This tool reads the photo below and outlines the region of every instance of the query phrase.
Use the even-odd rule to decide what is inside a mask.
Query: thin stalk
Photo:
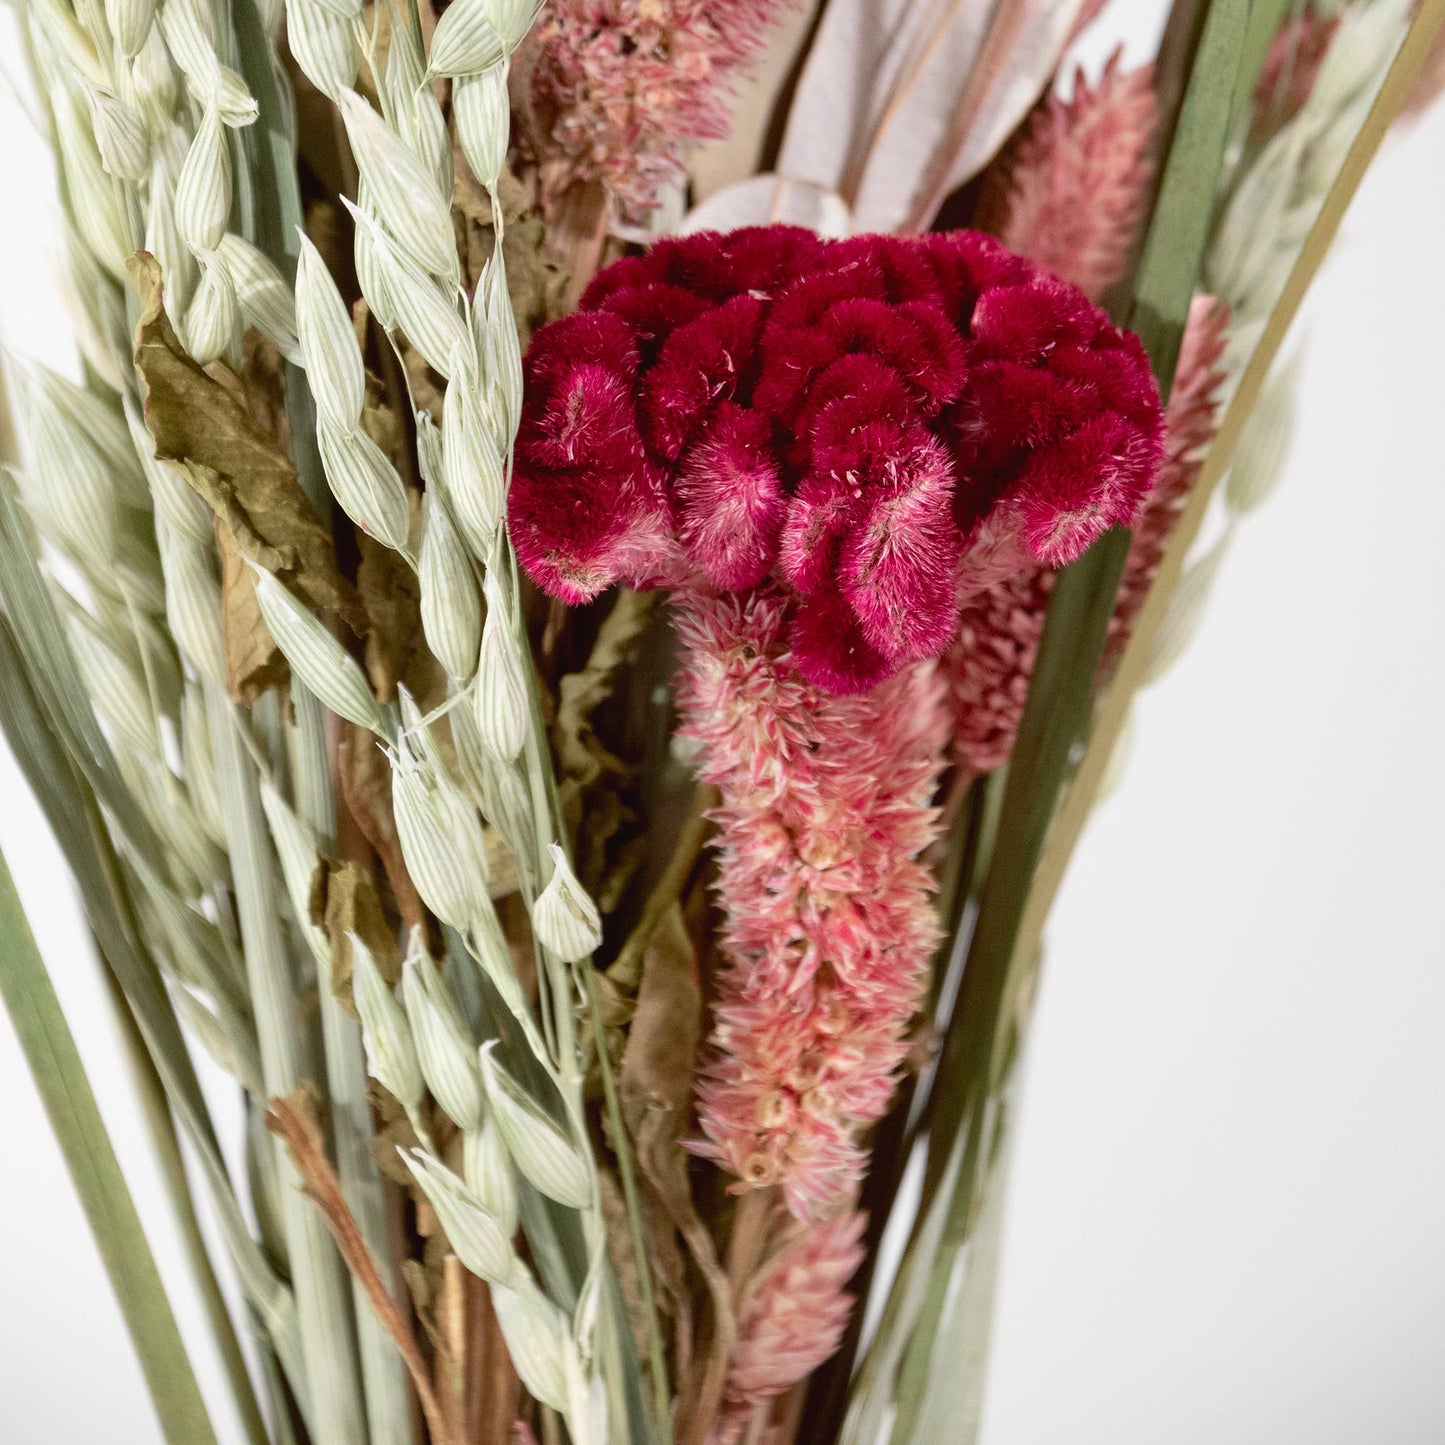
[[[395,1294],[383,1185],[371,1149],[373,1126],[360,1028],[335,998],[324,966],[315,963],[332,1140],[343,1197],[370,1256],[381,1261],[389,1289]],[[373,1445],[409,1445],[413,1437],[410,1404],[403,1365],[393,1342],[372,1309],[361,1283],[352,1277],[351,1290],[362,1380]],[[298,814],[326,851],[335,841],[335,816],[325,735],[325,713],[320,701],[293,679],[292,696],[296,720],[293,754],[294,780]]]
[[[112,995],[113,1011],[126,1044],[136,1087],[181,1234],[190,1268],[217,1346],[245,1436],[252,1445],[268,1445],[266,1429],[242,1347],[204,1239],[175,1124],[159,1074],[112,969],[106,963],[103,973]]]
[[[603,1032],[604,1023],[595,972],[589,968],[583,975],[591,1022],[597,1041],[597,1059],[627,1213],[633,1252],[637,1263],[639,1297],[648,1330],[649,1368],[653,1384],[654,1428],[660,1445],[672,1445],[671,1396],[664,1345],[657,1305],[630,1142],[621,1109],[616,1082]]]
[[[385,1199],[370,1145],[372,1124],[359,1026],[341,1008],[318,969],[322,1037],[333,1140],[343,1195],[370,1253],[379,1260],[390,1261]],[[243,67],[260,109],[255,183],[258,199],[255,240],[290,281],[294,276],[303,214],[296,176],[294,140],[283,127],[284,112],[255,0],[234,0],[234,18]],[[405,1373],[392,1343],[353,1280],[352,1295],[366,1405],[374,1445],[407,1445],[413,1436]],[[335,841],[335,812],[325,728],[325,712],[318,700],[293,680],[292,697],[296,720],[293,767],[297,814],[325,847]],[[287,362],[285,402],[294,460],[301,486],[321,517],[328,517],[331,501],[317,450],[315,407],[304,371]]]
[[[265,1087],[270,1097],[290,1097],[304,1082],[302,1043],[280,917],[274,906],[275,866],[267,844],[255,772],[239,738],[240,721],[220,687],[206,680],[206,702],[233,875],[242,945],[255,1013]],[[318,1213],[305,1199],[293,1163],[277,1149],[276,1158],[283,1182],[282,1217],[296,1299],[305,1371],[312,1402],[307,1424],[317,1445],[355,1445],[366,1440],[348,1285],[342,1263]]]
[[[102,1258],[139,1359],[164,1436],[171,1445],[215,1445],[215,1434],[144,1230],[83,1069],[81,1059],[25,916],[6,863],[0,854],[0,990]]]

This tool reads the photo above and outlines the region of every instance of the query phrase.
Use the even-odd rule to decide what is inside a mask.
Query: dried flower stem
[[[381,1273],[344,1198],[342,1188],[325,1155],[313,1125],[285,1097],[272,1098],[267,1126],[284,1142],[309,1197],[319,1210],[347,1267],[399,1354],[412,1380],[432,1438],[440,1445],[460,1445],[464,1435],[452,1429],[436,1396],[426,1364],[400,1310],[382,1279]]]

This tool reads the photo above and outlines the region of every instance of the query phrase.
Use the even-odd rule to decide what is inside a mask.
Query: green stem
[[[0,854],[0,990],[89,1223],[138,1356],[166,1440],[173,1445],[215,1445],[215,1433],[138,1214],[113,1149],[60,1004],[30,930],[6,863]]]

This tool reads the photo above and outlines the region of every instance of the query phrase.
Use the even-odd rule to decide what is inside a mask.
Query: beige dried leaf
[[[159,267],[150,253],[138,252],[130,260],[129,269],[140,298],[141,312],[135,333],[135,360],[146,389],[145,418],[161,459],[187,463],[187,478],[230,528],[238,551],[269,571],[317,609],[339,615],[360,632],[366,621],[353,589],[338,569],[332,538],[301,489],[294,465],[275,439],[260,429],[231,390],[187,356],[164,309]]]

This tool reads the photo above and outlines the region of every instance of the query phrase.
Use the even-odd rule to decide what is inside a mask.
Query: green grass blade
[[[139,1217],[115,1155],[57,997],[27,923],[4,858],[0,854],[0,990],[89,1223],[137,1353],[166,1440],[173,1445],[215,1445],[215,1434]]]
[[[953,1135],[994,1083],[998,1028],[1011,959],[1028,892],[1076,742],[1084,735],[1093,702],[1093,685],[1130,539],[1129,532],[1115,528],[1059,575],[1051,600],[1008,778],[1000,827],[958,1002],[940,1066],[930,1127],[940,1146],[931,1150],[924,1197],[936,1187]],[[1233,98],[1249,17],[1249,0],[1211,0],[1136,277],[1129,322],[1143,339],[1162,393],[1168,393],[1209,230],[1219,172],[1230,130]]]

